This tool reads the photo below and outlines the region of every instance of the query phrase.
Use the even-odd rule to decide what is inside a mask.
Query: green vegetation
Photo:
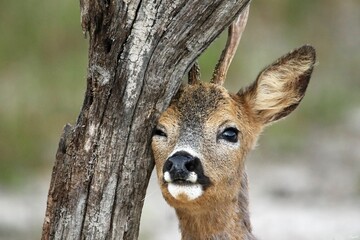
[[[29,176],[45,168],[49,169],[53,163],[58,140],[63,126],[67,122],[74,122],[81,105],[85,85],[86,63],[87,59],[86,52],[87,42],[82,35],[79,20],[79,5],[75,2],[66,0],[55,3],[43,0],[36,0],[37,4],[27,1],[23,2],[13,1],[0,3],[0,29],[2,33],[0,40],[0,180],[1,184],[20,184]]]
[[[48,175],[53,163],[58,141],[64,124],[68,122],[73,123],[79,113],[84,94],[87,59],[87,42],[82,34],[80,23],[79,2],[67,0],[57,2],[41,0],[34,1],[4,1],[0,2],[0,151],[0,185],[21,185],[29,176],[45,171]],[[327,0],[315,1],[275,0],[273,1],[253,1],[248,25],[239,48],[238,54],[231,67],[226,86],[233,92],[255,79],[259,71],[266,65],[288,51],[305,43],[313,44],[317,50],[319,63],[310,84],[308,92],[301,106],[295,114],[282,123],[280,127],[274,126],[266,132],[265,137],[273,139],[270,144],[286,151],[294,151],[300,145],[304,136],[317,129],[330,129],[335,125],[342,122],[352,108],[359,107],[360,95],[360,86],[358,70],[360,63],[359,16],[360,2]],[[200,59],[203,79],[209,79],[225,40],[224,35],[213,44]]]

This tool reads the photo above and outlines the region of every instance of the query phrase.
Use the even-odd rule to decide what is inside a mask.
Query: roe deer
[[[230,27],[228,41],[225,49],[214,72],[214,76],[210,84],[198,81],[196,65],[190,70],[188,85],[182,86],[166,111],[161,115],[153,135],[152,146],[158,179],[163,195],[168,204],[175,208],[183,240],[222,239],[235,239],[248,240],[255,239],[251,232],[251,227],[248,210],[248,196],[247,177],[244,165],[245,157],[255,144],[258,137],[265,126],[286,116],[295,109],[304,96],[315,62],[315,51],[313,47],[306,45],[295,50],[285,55],[264,69],[258,76],[254,83],[234,94],[229,93],[225,88],[221,86],[225,79],[227,70],[234,54],[247,18],[248,10],[247,8]]]

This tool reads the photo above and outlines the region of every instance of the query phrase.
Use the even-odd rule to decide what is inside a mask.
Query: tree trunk
[[[150,147],[151,133],[158,116],[167,106],[180,85],[183,76],[196,59],[206,48],[232,21],[243,10],[250,0],[236,0],[230,1],[216,0],[212,1],[194,0],[153,1],[131,0],[80,0],[82,26],[84,33],[89,35],[89,59],[86,94],[82,109],[74,126],[66,125],[60,140],[48,196],[46,214],[43,227],[42,239],[137,239],[142,206],[149,178],[154,165]]]

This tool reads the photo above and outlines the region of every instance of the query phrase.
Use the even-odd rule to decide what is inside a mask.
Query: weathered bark
[[[249,1],[245,0],[224,1],[220,0],[209,1],[197,0],[148,1],[134,0],[80,0],[83,31],[89,35],[89,59],[86,94],[82,109],[74,126],[66,125],[59,144],[48,197],[46,216],[44,221],[42,239],[137,239],[142,206],[147,186],[153,166],[150,147],[151,133],[157,117],[166,107],[180,85],[182,77],[200,54],[242,10]]]

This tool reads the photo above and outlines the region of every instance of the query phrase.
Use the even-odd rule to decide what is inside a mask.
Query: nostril
[[[170,161],[166,161],[164,167],[163,168],[164,172],[169,171],[172,169],[173,165],[174,164]]]
[[[199,160],[196,158],[191,158],[193,159],[189,159],[189,161],[185,163],[185,168],[190,172],[196,171],[194,170],[197,168]]]
[[[185,168],[190,172],[194,171],[195,169],[194,161],[189,161],[191,162],[187,162],[185,165]]]

